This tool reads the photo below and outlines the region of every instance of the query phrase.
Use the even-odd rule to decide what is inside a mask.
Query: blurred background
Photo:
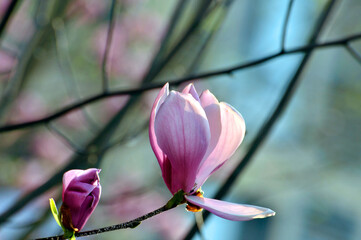
[[[197,0],[120,0],[116,1],[80,0],[16,1],[0,0],[0,22],[4,21],[12,5],[16,4],[5,26],[0,28],[0,126],[22,123],[43,118],[65,107],[103,92],[103,79],[108,79],[109,91],[132,89],[146,84],[171,82],[179,78],[231,67],[276,54],[281,50],[282,32],[290,0]],[[361,56],[361,41],[351,41],[349,50],[343,45],[315,49],[302,72],[294,93],[286,109],[275,124],[265,142],[258,150],[225,198],[228,201],[269,207],[278,213],[275,217],[247,222],[232,222],[211,215],[194,239],[258,239],[263,240],[310,239],[314,240],[333,239],[356,240],[361,238],[361,165]],[[148,140],[148,121],[151,107],[159,88],[139,95],[107,97],[44,123],[12,131],[0,130],[0,239],[28,239],[62,234],[51,215],[47,200],[52,197],[61,205],[61,176],[66,169],[96,167],[101,168],[102,199],[84,229],[88,230],[127,221],[159,208],[171,198]],[[299,66],[304,54],[299,52],[294,54],[285,54],[260,64],[225,74],[194,80],[199,94],[207,88],[220,100],[230,104],[243,114],[247,127],[247,133],[244,141],[233,157],[204,184],[203,189],[206,197],[212,197],[244,156],[260,128],[269,117]],[[92,239],[183,239],[195,222],[193,214],[185,211],[183,205],[148,220],[135,229],[121,230],[87,238]],[[321,14],[331,1],[323,0],[294,0],[292,6],[285,36],[285,51],[306,46]],[[357,0],[336,1],[320,33],[319,42],[323,43],[361,33],[361,2]],[[111,44],[107,43],[108,28],[113,21]],[[109,51],[105,65],[103,60],[106,45]]]

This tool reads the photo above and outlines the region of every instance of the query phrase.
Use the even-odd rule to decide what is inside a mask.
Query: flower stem
[[[154,216],[166,211],[169,210],[165,205],[160,208],[153,211],[142,216],[127,222],[111,226],[101,228],[87,231],[83,232],[76,233],[75,236],[78,237],[86,236],[91,235],[98,234],[106,232],[118,230],[120,229],[133,228],[137,227],[143,221]]]
[[[195,219],[195,220],[201,240],[205,240],[205,238],[203,234],[202,228],[204,224],[203,217],[203,216],[202,212],[196,212],[194,213]]]
[[[81,237],[98,234],[121,229],[134,228],[141,224],[141,222],[156,215],[174,208],[183,202],[180,201],[182,200],[180,196],[184,192],[177,194],[176,194],[170,199],[168,203],[160,208],[157,209],[142,216],[127,222],[122,223],[97,229],[90,230],[88,231],[74,233],[76,237]],[[64,236],[62,235],[57,235],[59,236],[55,236],[33,239],[36,240],[62,240]]]

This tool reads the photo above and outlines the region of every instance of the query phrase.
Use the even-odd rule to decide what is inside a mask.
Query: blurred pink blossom
[[[51,165],[51,163],[37,159],[31,158],[33,159],[27,159],[26,163],[22,164],[20,171],[16,179],[16,183],[17,187],[24,191],[25,193],[29,193],[33,191],[37,188],[47,180],[54,174],[54,166]],[[35,203],[37,206],[41,206],[43,208],[49,206],[48,203],[49,196],[54,196],[58,195],[58,189],[50,189],[45,193],[38,198]]]
[[[14,123],[20,123],[22,122],[35,120],[45,116],[46,112],[46,105],[43,99],[39,97],[37,95],[30,92],[20,94],[18,97],[11,111],[10,110],[10,115],[9,122]]]
[[[103,107],[99,110],[101,110],[101,115],[104,116],[102,119],[107,120],[106,116],[107,117],[111,117],[120,110],[124,107],[127,102],[129,98],[128,94],[127,96],[116,96],[109,98],[108,98],[101,102]]]
[[[101,15],[105,14],[108,9],[109,2],[107,1],[91,0],[74,0],[76,1],[71,1],[67,9],[67,14],[68,16],[79,15],[79,23],[84,23],[98,20],[98,19]]]
[[[131,7],[135,5],[141,4],[145,4],[148,0],[119,0],[119,2],[123,4],[127,7]]]
[[[19,172],[16,178],[16,182],[15,183],[16,187],[20,189],[24,194],[30,193],[36,189],[50,178],[54,174],[56,170],[45,161],[42,161],[38,159],[28,159],[25,163],[20,166]],[[38,197],[34,202],[33,207],[39,207],[42,209],[49,207],[49,196],[56,196],[59,194],[58,189],[54,188],[47,191],[43,194]]]
[[[138,81],[142,79],[150,63],[152,54],[145,46],[151,46],[159,42],[162,36],[163,27],[162,22],[157,16],[147,13],[147,14],[132,16],[134,15],[125,15],[122,19],[115,22],[112,41],[109,52],[108,59],[108,73],[112,76],[117,76],[122,75],[134,81]],[[109,24],[107,23],[99,27],[98,31],[94,34],[93,48],[97,56],[99,64],[102,64]]]
[[[14,67],[16,65],[17,61],[16,57],[15,57],[7,52],[3,50],[0,50],[0,74],[2,73],[6,73],[11,71]]]
[[[124,18],[123,23],[128,33],[130,38],[140,41],[144,41],[159,42],[162,37],[164,29],[163,22],[157,15],[147,12],[142,14],[136,15],[130,15]]]
[[[31,149],[34,155],[39,158],[52,162],[52,165],[59,166],[66,162],[67,159],[72,155],[72,151],[65,144],[60,138],[49,132],[43,132],[36,134],[33,138],[31,142]]]
[[[23,189],[29,191],[30,191],[35,188],[47,179],[48,176],[47,176],[46,172],[50,173],[49,172],[45,166],[47,165],[42,162],[35,159],[29,159],[27,163],[22,166],[21,174],[17,178],[17,185]]]
[[[81,111],[83,110],[74,110],[65,115],[60,118],[59,117],[59,122],[69,127],[76,128],[84,126],[85,122],[85,120],[82,112]]]
[[[0,17],[2,18],[8,8],[9,5],[11,1],[9,0],[0,0]]]
[[[109,49],[109,53],[107,61],[108,61],[108,71],[110,74],[114,74],[114,71],[117,72],[121,71],[123,57],[126,51],[127,43],[127,39],[126,32],[123,26],[119,24],[115,24],[112,37],[112,42]],[[102,64],[106,44],[107,40],[108,24],[103,24],[105,25],[100,26],[98,30],[95,33],[93,42],[93,46],[98,59],[99,64]]]

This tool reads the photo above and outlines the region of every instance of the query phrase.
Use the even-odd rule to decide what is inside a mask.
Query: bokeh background
[[[244,239],[277,240],[295,239],[328,240],[333,239],[356,240],[361,238],[361,165],[361,58],[351,54],[344,45],[315,49],[302,74],[287,108],[274,125],[270,134],[240,175],[225,200],[268,207],[278,212],[275,217],[247,222],[232,222],[212,215],[201,228],[203,239]],[[162,180],[159,167],[149,144],[147,123],[151,106],[157,93],[158,89],[140,95],[108,97],[46,123],[13,131],[0,132],[0,217],[23,196],[32,196],[32,200],[4,221],[0,221],[0,239],[25,239],[49,236],[62,233],[52,218],[47,201],[51,196],[60,204],[61,176],[51,177],[72,162],[76,168],[101,167],[102,198],[84,230],[115,224],[136,218],[165,204],[171,196]],[[105,69],[108,76],[110,91],[136,88],[146,84],[168,82],[183,77],[231,67],[279,52],[289,0],[177,1],[155,0],[118,0],[115,5],[113,34]],[[0,126],[21,123],[42,118],[64,107],[102,92],[102,64],[107,38],[112,1],[87,0],[59,1],[23,0],[18,2],[0,38]],[[262,125],[269,117],[303,58],[303,52],[281,56],[252,67],[203,79],[194,79],[198,92],[208,88],[219,100],[229,103],[242,113],[247,125],[247,134],[236,154],[202,186],[206,196],[212,197],[242,158]],[[183,239],[194,223],[194,216],[180,206],[142,223],[138,228],[111,232],[87,239]],[[295,0],[292,6],[286,32],[285,50],[306,46],[317,20],[331,1],[323,0]],[[335,3],[318,40],[322,43],[361,33],[361,2],[357,0],[339,1]],[[4,19],[11,0],[0,0],[0,18]],[[351,47],[361,54],[361,41],[352,41]],[[36,192],[49,179],[48,186],[41,195]],[[202,239],[199,234],[193,239]]]

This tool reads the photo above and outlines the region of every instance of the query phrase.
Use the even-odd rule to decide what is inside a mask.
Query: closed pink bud
[[[86,170],[71,170],[65,173],[63,177],[63,186],[62,197],[63,203],[60,210],[61,214],[61,219],[63,226],[71,230],[80,231],[84,226],[92,213],[95,209],[99,201],[101,193],[101,188],[99,180],[99,175],[100,169],[91,168]]]

